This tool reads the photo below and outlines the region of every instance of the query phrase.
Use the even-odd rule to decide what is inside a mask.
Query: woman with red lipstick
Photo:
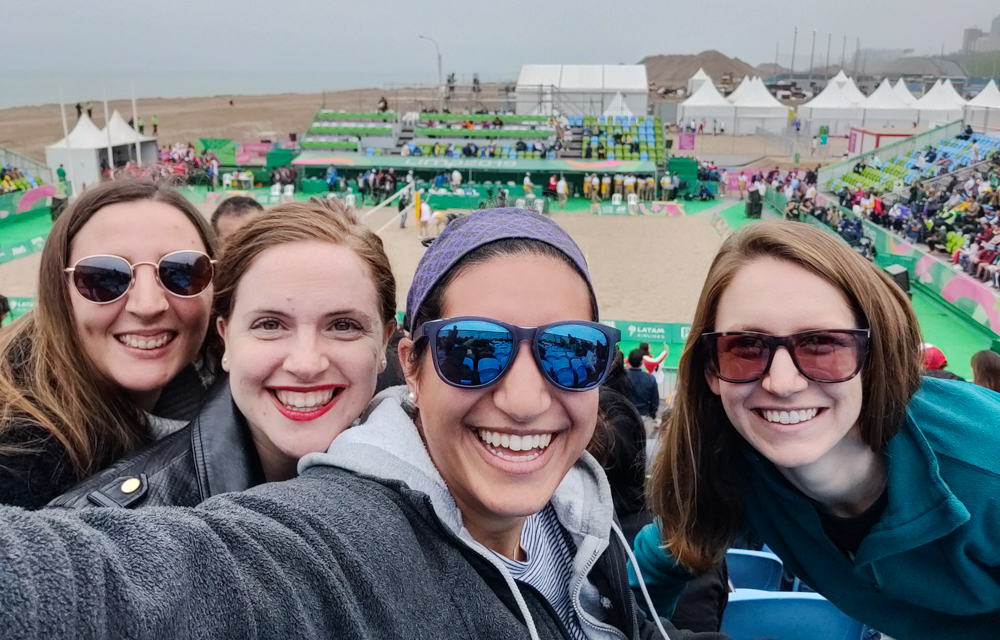
[[[299,458],[308,453],[322,451],[360,415],[374,393],[377,375],[386,367],[385,347],[395,328],[395,282],[379,237],[338,201],[284,204],[262,214],[232,235],[217,272],[214,310],[225,350],[221,365],[229,375],[218,381],[195,419],[182,430],[126,457],[53,501],[50,506],[95,507],[193,506],[217,494],[293,477]]]
[[[4,331],[0,340],[0,503],[37,508],[136,447],[164,437],[183,426],[195,413],[214,374],[215,357],[206,338],[211,307],[215,236],[200,213],[175,190],[149,181],[114,181],[88,188],[57,220],[42,251],[37,307]]]
[[[711,268],[692,325],[691,337],[680,362],[672,417],[650,481],[652,505],[662,521],[641,531],[635,542],[638,565],[662,610],[668,608],[687,580],[717,564],[738,535],[748,531],[767,544],[792,572],[850,616],[896,638],[919,639],[994,637],[1000,620],[1000,456],[1000,433],[996,428],[1000,396],[965,383],[923,377],[920,330],[909,299],[889,278],[833,235],[801,223],[767,222],[750,226],[726,240]]]

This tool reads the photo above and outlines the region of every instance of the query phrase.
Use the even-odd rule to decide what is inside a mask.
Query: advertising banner
[[[678,136],[678,150],[683,151],[689,150],[692,151],[695,149],[695,133],[680,133]]]

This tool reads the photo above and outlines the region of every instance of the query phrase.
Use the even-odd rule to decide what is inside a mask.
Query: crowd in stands
[[[42,182],[40,178],[33,176],[19,169],[18,169],[5,164],[0,167],[0,195],[20,191],[25,191],[35,187],[40,186]]]
[[[972,359],[976,385],[925,376],[932,359],[907,296],[831,234],[810,225],[773,221],[749,225],[725,240],[705,279],[669,403],[657,390],[668,350],[619,352],[622,331],[604,324],[586,256],[569,234],[548,217],[508,207],[447,218],[415,270],[398,327],[396,281],[382,239],[338,199],[280,204],[266,212],[250,197],[224,200],[209,221],[175,189],[147,179],[102,182],[84,192],[57,218],[40,258],[40,305],[0,333],[0,623],[13,637],[246,638],[463,638],[486,628],[490,638],[721,640],[730,588],[726,551],[765,546],[845,614],[898,639],[992,638],[1000,606],[996,497],[1000,491],[1000,436],[992,419],[1000,410],[1000,356],[985,351]],[[817,176],[775,170],[740,177],[740,193],[776,190],[808,201]],[[588,175],[591,194],[656,195],[652,177]],[[359,192],[377,202],[412,177],[372,168],[357,178]],[[435,186],[461,189],[462,174],[436,175]],[[728,178],[718,167],[702,162],[698,178]],[[331,192],[346,181],[332,165],[326,173]],[[852,568],[866,556],[870,573]],[[276,179],[295,178],[284,166]]]
[[[400,153],[403,156],[463,157],[510,158],[558,158],[563,148],[562,142],[558,140],[551,144],[541,141],[519,140],[512,142],[507,141],[499,142],[494,141],[484,144],[478,144],[471,140],[463,144],[461,143],[440,141],[420,144],[413,142],[409,142],[401,146]]]

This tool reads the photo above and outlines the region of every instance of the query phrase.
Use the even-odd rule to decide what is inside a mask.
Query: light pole
[[[437,55],[438,79],[439,79],[438,90],[438,102],[439,112],[443,109],[442,101],[443,97],[442,64],[440,49],[438,43],[432,39],[421,35],[417,38],[431,42],[435,47]]]
[[[811,49],[810,62],[808,78],[807,84],[807,88],[811,88],[812,80],[815,46],[817,31],[816,29],[813,29],[813,33]]]
[[[794,84],[794,79],[795,59],[797,40],[797,27],[795,27],[793,34],[793,42],[791,64],[790,73],[791,79],[791,83]]]
[[[828,34],[828,45],[824,68],[824,82],[828,81],[829,77],[829,68],[830,54],[832,39],[832,32]]]

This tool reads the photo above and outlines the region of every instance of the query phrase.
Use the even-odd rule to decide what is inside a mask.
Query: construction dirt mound
[[[710,76],[715,83],[721,83],[725,74],[731,74],[733,82],[737,82],[745,75],[754,75],[755,71],[753,67],[737,58],[731,58],[717,51],[711,50],[694,55],[668,55],[648,56],[638,63],[646,65],[648,80],[657,87],[679,88],[686,85],[688,79],[701,68]]]

